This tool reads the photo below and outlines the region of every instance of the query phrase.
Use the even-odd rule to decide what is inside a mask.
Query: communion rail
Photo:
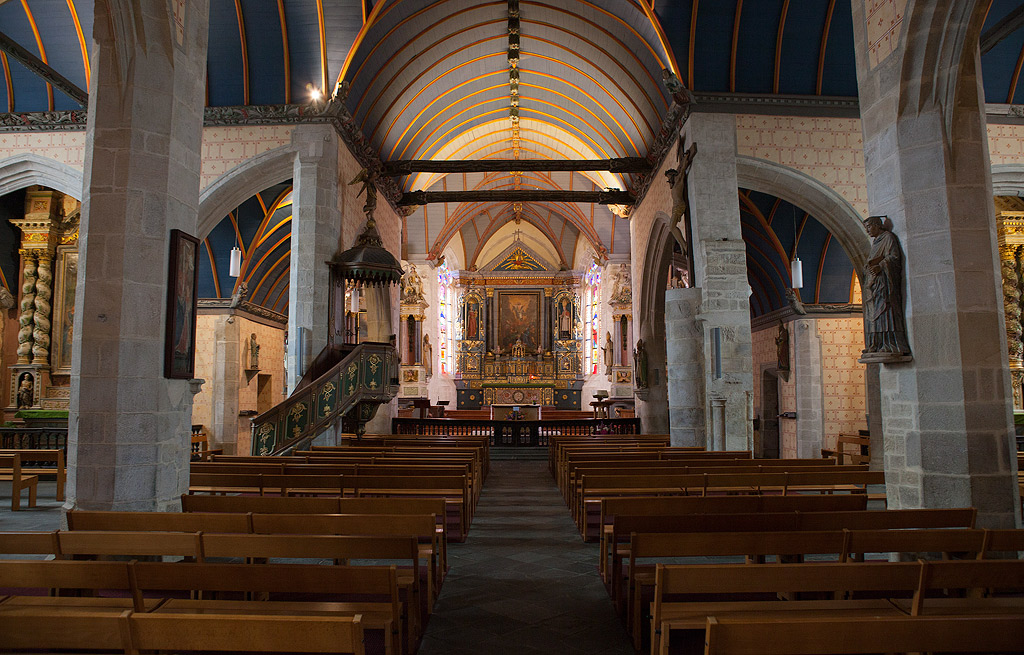
[[[589,436],[597,434],[622,435],[641,434],[641,423],[639,418],[607,419],[544,420],[490,420],[427,418],[393,418],[391,431],[395,434],[445,436],[489,436],[491,446],[499,447],[520,446],[548,446],[550,436]]]

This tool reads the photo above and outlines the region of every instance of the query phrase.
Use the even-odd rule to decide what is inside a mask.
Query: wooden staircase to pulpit
[[[363,425],[372,418],[378,406],[391,400],[398,391],[398,352],[392,343],[366,342],[354,345],[328,346],[319,354],[287,400],[252,419],[252,454],[260,456],[281,455],[307,448],[315,438],[341,421],[347,430],[361,435]]]

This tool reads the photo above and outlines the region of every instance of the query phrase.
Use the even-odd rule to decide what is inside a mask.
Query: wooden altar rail
[[[42,449],[47,450],[58,449],[66,451],[68,428],[47,427],[43,428],[18,428],[6,427],[0,429],[0,449]]]
[[[604,419],[600,420],[586,419],[573,420],[501,421],[458,419],[445,419],[393,418],[392,423],[392,432],[397,435],[476,436],[487,436],[492,447],[513,447],[548,446],[550,437],[565,436],[589,436],[597,434],[618,435],[635,435],[641,432],[640,419]]]

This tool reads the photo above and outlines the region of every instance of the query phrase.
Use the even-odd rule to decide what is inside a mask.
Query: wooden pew
[[[661,497],[645,496],[601,499],[597,536],[602,543],[602,555],[608,556],[607,540],[611,534],[611,521],[616,516],[674,515],[697,514],[779,512],[801,511],[805,512],[828,511],[858,511],[867,509],[867,497],[862,494],[843,494],[839,495],[759,496],[689,496]],[[590,523],[584,538],[591,541]]]
[[[668,655],[672,631],[703,631],[708,616],[741,618],[760,617],[773,620],[807,617],[855,616],[903,616],[902,612],[890,603],[886,598],[914,594],[920,578],[921,567],[918,562],[888,564],[845,564],[817,563],[740,566],[732,565],[656,565],[654,598],[651,607],[651,655]],[[810,592],[827,593],[833,600],[779,600],[779,591],[794,594]],[[881,598],[849,600],[845,597],[848,592],[882,592]],[[673,602],[669,598],[684,598]]]
[[[837,530],[882,531],[903,529],[972,528],[977,512],[972,508],[961,509],[875,510],[824,512],[769,512],[722,514],[647,515],[634,516],[620,514],[612,518],[612,530],[603,552],[609,551],[611,561],[607,568],[606,581],[614,586],[621,573],[623,560],[630,557],[630,535],[635,533],[734,532],[781,532]],[[867,552],[880,552],[891,550],[879,542],[879,548]]]
[[[56,484],[55,501],[65,501],[66,469],[64,450],[60,449],[5,449],[0,451],[0,455],[21,454],[22,473],[39,476],[46,475],[54,476]]]
[[[965,551],[983,556],[986,545],[985,530],[925,530],[908,529],[885,531],[853,531],[849,530],[780,532],[660,533],[636,533],[631,536],[631,548],[626,592],[628,624],[633,634],[635,648],[640,649],[641,625],[641,600],[643,587],[654,584],[653,567],[638,568],[638,560],[664,559],[669,558],[738,556],[750,561],[759,561],[767,557],[798,559],[808,555],[826,555],[834,557],[836,562],[846,562],[863,553],[887,551],[895,554],[924,552],[961,553]]]
[[[889,652],[1023,653],[1022,617],[973,616],[969,617],[863,617],[767,621],[752,619],[720,619],[710,616],[705,629],[705,655],[849,655]]]
[[[38,476],[24,473],[21,463],[21,456],[20,453],[0,454],[0,481],[11,481],[12,511],[20,511],[21,493],[24,489],[28,491],[28,507],[36,507]]]
[[[120,614],[78,612],[70,614],[57,610],[36,609],[23,612],[0,612],[0,633],[5,635],[4,650],[44,650],[65,649],[116,652],[135,655],[141,651],[167,651],[182,650],[202,652],[226,651],[260,653],[327,653],[365,655],[361,617],[248,616],[188,614],[142,614],[126,610]]]
[[[348,616],[363,615],[365,628],[382,630],[387,654],[402,652],[403,612],[398,593],[396,567],[352,566],[313,567],[301,565],[192,564],[145,562],[54,561],[0,561],[0,588],[20,593],[0,603],[0,612],[18,612],[42,608],[93,612],[102,611],[119,612],[124,610],[220,614],[307,614]],[[216,597],[225,592],[263,595],[263,600],[223,600]],[[97,594],[122,591],[121,597]]]
[[[809,473],[797,472],[773,473],[746,473],[724,474],[712,473],[681,475],[641,476],[618,475],[608,476],[582,476],[580,495],[573,507],[573,515],[582,531],[587,522],[588,512],[599,511],[600,498],[615,496],[663,495],[706,495],[720,493],[743,493],[747,494],[778,493],[785,495],[793,493],[832,493],[836,491],[865,494],[867,485],[884,483],[884,473],[879,471],[838,471]]]
[[[838,462],[843,463],[845,459],[852,464],[868,464],[870,460],[870,436],[841,434],[837,436],[835,449],[821,449],[822,457],[835,457]]]

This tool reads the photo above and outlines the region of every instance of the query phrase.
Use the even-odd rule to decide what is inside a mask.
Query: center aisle
[[[598,573],[598,545],[583,542],[547,469],[547,460],[540,461],[520,460],[493,460],[466,543],[449,543],[448,552],[450,569],[419,649],[419,655],[580,653],[632,655],[633,651],[628,635],[621,626]]]

